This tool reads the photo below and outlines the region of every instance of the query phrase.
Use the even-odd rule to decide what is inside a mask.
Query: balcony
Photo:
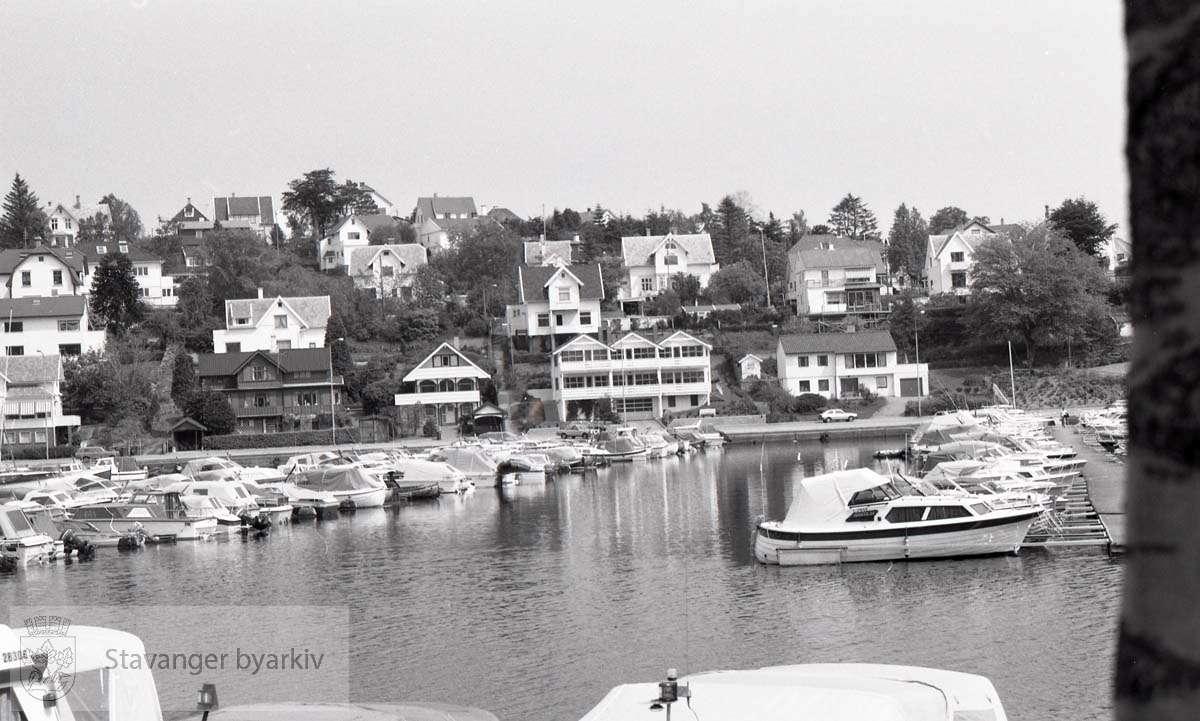
[[[598,372],[610,372],[687,368],[710,368],[710,355],[698,356],[661,358],[657,357],[648,358],[620,359],[568,362],[560,362],[558,366],[562,373],[570,373],[591,371]]]
[[[673,383],[601,387],[565,388],[554,391],[554,398],[565,400],[578,400],[612,398],[631,398],[666,395],[705,395],[711,393],[711,384],[706,382],[695,383]]]
[[[478,388],[473,390],[426,392],[417,392],[396,394],[394,398],[395,405],[400,406],[446,404],[457,403],[473,403],[478,405],[480,401],[480,394]]]
[[[807,288],[843,288],[847,287],[862,288],[880,287],[882,285],[876,278],[861,278],[850,277],[846,278],[814,279],[804,281]]]
[[[276,417],[286,415],[307,415],[326,414],[330,412],[330,406],[327,402],[323,404],[298,406],[294,405],[254,406],[234,407],[235,416],[239,418],[256,417]]]

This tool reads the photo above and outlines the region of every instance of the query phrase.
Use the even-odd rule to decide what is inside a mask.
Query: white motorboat
[[[177,494],[146,493],[136,494],[137,501],[119,501],[82,506],[71,511],[71,520],[89,524],[99,530],[119,534],[143,530],[152,538],[171,537],[180,540],[197,540],[210,537],[217,532],[217,519],[213,517],[197,517],[190,515]]]
[[[144,466],[139,466],[135,458],[128,456],[108,456],[98,459],[88,471],[94,475],[105,476],[116,483],[145,480],[148,476],[148,469]]]
[[[646,459],[649,455],[649,450],[645,443],[637,436],[634,430],[628,427],[614,427],[601,432],[596,441],[596,445],[605,451],[610,462],[620,462]]]
[[[220,480],[219,481],[237,480],[258,482],[262,483],[282,480],[284,474],[275,469],[250,466],[244,466],[228,458],[216,457],[189,460],[180,470],[183,475],[198,481]]]
[[[694,422],[688,423],[673,424],[670,430],[678,437],[700,448],[719,448],[724,445],[725,439],[723,435],[716,430],[710,422],[705,423],[705,419],[698,419]]]
[[[300,487],[330,493],[338,500],[339,505],[357,508],[367,508],[382,507],[387,499],[388,489],[384,483],[373,477],[357,466],[349,465],[323,466],[304,471],[294,472],[290,475],[290,481]]]
[[[260,504],[254,493],[262,491],[250,481],[202,481],[184,480],[165,486],[164,491],[179,493],[184,496],[212,497],[230,514],[240,519],[242,525],[260,527],[289,522],[294,509],[287,503],[267,505]]]
[[[341,458],[340,454],[330,451],[315,452],[302,454],[289,457],[286,462],[277,466],[276,470],[284,476],[293,473],[312,469],[322,465],[326,465],[339,462]]]
[[[580,721],[629,721],[637,719],[659,719],[671,717],[671,706],[687,706],[674,710],[678,717],[717,721],[795,717],[844,721],[944,721],[953,720],[1008,721],[994,684],[982,676],[920,667],[849,663],[845,664],[810,664],[700,673],[677,679],[671,669],[665,682],[624,684],[613,689]],[[787,710],[808,710],[798,714],[783,713]]]
[[[487,444],[477,444],[457,443],[430,452],[430,460],[448,463],[478,487],[497,487],[501,472],[500,464],[503,459],[499,447]]]
[[[901,480],[888,478],[863,468],[829,473],[801,480],[785,519],[759,522],[755,535],[755,557],[762,563],[785,565],[811,565],[850,562],[963,557],[1018,552],[1027,532],[1044,509],[997,509],[982,500],[975,501],[951,496],[927,496]]]
[[[448,463],[415,458],[406,455],[396,454],[368,453],[361,456],[362,461],[369,462],[378,460],[382,469],[386,470],[393,469],[401,474],[401,477],[406,484],[437,484],[442,493],[456,493],[468,490],[475,485],[467,479],[466,475]]]
[[[0,505],[0,566],[11,566],[20,568],[49,561],[55,553],[55,542],[52,537],[36,530],[26,516],[19,502],[11,502]]]

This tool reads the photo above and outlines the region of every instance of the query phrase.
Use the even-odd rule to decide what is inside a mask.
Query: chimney
[[[187,205],[191,205],[192,203],[192,201],[190,195],[187,199]]]
[[[261,287],[257,289],[257,295],[258,299],[263,299],[264,297],[264,292],[262,288]]]
[[[1005,221],[1004,217],[1001,217],[1000,221],[1000,225],[1002,225],[1002,227],[1005,223]]]
[[[451,345],[457,350],[460,346],[460,339],[458,335],[454,335]]]
[[[1049,209],[1049,205],[1044,205],[1045,211],[1045,219],[1049,219],[1049,215],[1050,211]]]
[[[75,199],[74,208],[79,209],[81,208],[81,204],[80,195],[76,194]]]
[[[437,198],[438,196],[438,195],[435,191],[432,196],[433,198]]]

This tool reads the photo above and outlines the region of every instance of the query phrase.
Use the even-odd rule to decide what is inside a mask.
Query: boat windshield
[[[891,484],[898,493],[903,496],[922,496],[926,494],[908,481],[908,480],[900,476],[893,476]]]
[[[872,488],[859,491],[852,496],[848,504],[850,506],[866,505],[876,503],[883,503],[900,497],[901,495],[897,490],[893,488],[891,483],[887,483]]]
[[[26,535],[30,535],[34,533],[33,529],[24,515],[19,509],[14,508],[0,511],[0,531],[4,537],[11,538],[17,538]]]

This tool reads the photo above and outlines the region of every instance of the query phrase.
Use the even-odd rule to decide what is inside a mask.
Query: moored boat
[[[339,465],[337,466],[323,466],[291,474],[290,480],[299,487],[331,493],[342,506],[356,508],[382,507],[388,496],[388,489],[384,483],[372,477],[356,465]]]
[[[89,523],[95,528],[119,535],[142,528],[150,538],[173,538],[177,540],[197,540],[211,537],[217,530],[218,520],[213,517],[193,517],[188,511],[177,494],[140,493],[135,501],[119,501],[82,506],[71,511],[71,520]]]
[[[48,562],[55,553],[55,542],[52,537],[35,529],[17,501],[0,505],[0,566],[23,568],[30,565]]]

